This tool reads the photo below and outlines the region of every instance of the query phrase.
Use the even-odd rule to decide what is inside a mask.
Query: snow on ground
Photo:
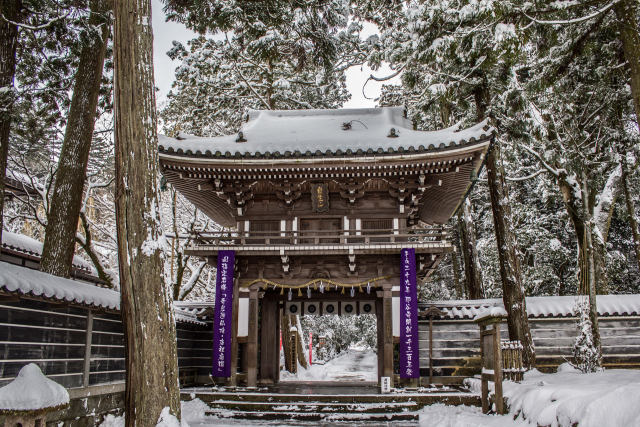
[[[377,356],[373,350],[355,347],[351,348],[339,356],[329,361],[322,365],[318,364],[314,364],[308,369],[298,366],[298,374],[292,374],[286,371],[281,371],[280,376],[280,381],[344,381],[349,382],[366,381],[377,382]]]
[[[609,370],[585,375],[568,364],[562,364],[555,374],[544,374],[534,370],[525,374],[525,379],[519,384],[508,381],[504,383],[504,394],[508,400],[510,413],[519,420],[525,420],[532,425],[539,425],[557,427],[572,426],[579,423],[580,427],[640,427],[640,370]],[[479,391],[479,380],[466,380],[475,390]]]
[[[583,427],[640,427],[640,370],[609,370],[585,375],[564,363],[555,374],[543,374],[535,370],[527,373],[522,383],[504,382],[504,391],[510,406],[510,413],[506,415],[484,415],[479,407],[435,405],[424,407],[419,414],[420,418],[419,425],[425,427],[516,427],[532,426],[569,427],[576,425]],[[376,370],[363,368],[368,365],[372,368],[376,366],[375,354],[371,350],[353,349],[324,365],[318,365],[290,380],[332,380],[346,373],[359,373],[365,377]],[[232,420],[222,417],[206,416],[207,405],[198,399],[182,403],[183,420],[192,427],[231,425],[318,425],[314,422],[297,422]],[[101,427],[120,427],[124,425],[121,417],[108,416]],[[473,390],[479,391],[479,380],[466,380]],[[388,425],[412,425],[411,421]]]
[[[420,413],[420,427],[500,427],[523,426],[529,426],[529,424],[523,421],[514,421],[512,415],[486,415],[482,413],[481,408],[466,406],[449,406],[442,404],[436,404],[425,407]]]

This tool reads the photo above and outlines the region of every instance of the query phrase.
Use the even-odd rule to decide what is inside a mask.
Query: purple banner
[[[232,315],[234,268],[235,251],[231,250],[218,251],[217,264],[216,287],[214,315],[213,346],[213,362],[212,377],[231,377],[231,349]]]
[[[399,356],[400,378],[419,378],[418,318],[416,265],[415,248],[401,249],[401,271],[400,294],[400,335]]]

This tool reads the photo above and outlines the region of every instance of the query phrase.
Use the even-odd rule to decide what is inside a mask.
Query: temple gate
[[[214,327],[218,328],[213,370],[228,383],[236,384],[238,368],[238,310],[240,299],[248,298],[247,338],[243,344],[247,386],[278,383],[280,317],[286,314],[374,313],[378,321],[378,377],[391,377],[392,385],[397,371],[402,383],[415,385],[420,375],[428,376],[428,367],[418,367],[420,342],[415,321],[415,285],[424,281],[452,247],[442,226],[455,212],[475,180],[493,136],[493,129],[484,122],[467,129],[451,128],[433,132],[415,131],[400,107],[368,109],[271,111],[250,111],[238,135],[204,138],[178,134],[177,138],[160,137],[159,149],[162,171],[167,180],[214,221],[226,228],[221,232],[199,236],[187,252],[218,264],[218,280],[222,282],[220,256],[234,255],[228,280],[233,286],[218,293],[218,305],[228,290],[230,310],[223,319],[217,307]],[[399,341],[400,365],[394,367],[394,342]],[[401,331],[394,339],[393,316]],[[393,297],[401,299],[394,313]],[[223,338],[230,331],[230,342]]]

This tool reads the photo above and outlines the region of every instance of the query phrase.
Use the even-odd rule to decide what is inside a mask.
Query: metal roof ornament
[[[387,137],[392,138],[397,138],[399,135],[399,130],[398,132],[395,128],[391,128]]]
[[[238,131],[238,136],[235,142],[239,143],[246,142],[247,142],[247,140],[244,136],[242,131],[240,131],[239,133]]]

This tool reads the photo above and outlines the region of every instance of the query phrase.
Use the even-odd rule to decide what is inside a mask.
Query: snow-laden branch
[[[610,9],[621,0],[615,0],[610,3],[602,8],[589,15],[578,18],[567,20],[552,20],[548,21],[544,20],[539,20],[524,13],[525,16],[532,21],[539,24],[550,25],[557,25],[574,24],[586,21],[594,18],[604,13]]]
[[[540,169],[526,176],[520,177],[513,177],[505,176],[506,181],[516,182],[520,182],[528,180],[534,178],[543,173],[545,173],[549,171],[545,169]]]
[[[622,166],[618,165],[610,174],[602,191],[598,196],[597,203],[594,208],[594,221],[599,233],[603,236],[605,241],[608,233],[609,225],[613,206],[621,188],[620,184],[622,176]]]
[[[17,27],[29,30],[36,31],[42,30],[48,28],[54,23],[61,20],[66,19],[70,15],[71,11],[70,9],[65,15],[60,16],[56,17],[44,24],[36,26],[33,26],[22,23],[15,22],[6,18],[3,14],[0,13],[0,19],[8,23]]]
[[[207,264],[207,261],[202,261],[196,268],[192,273],[187,283],[180,289],[179,300],[183,300],[193,289],[197,282],[204,268]]]
[[[403,65],[397,70],[393,73],[387,76],[381,77],[377,77],[372,74],[366,79],[368,80],[373,80],[379,82],[386,81],[394,78],[400,74],[403,70],[405,66],[406,65]]]
[[[538,159],[538,160],[547,171],[556,177],[560,177],[560,171],[554,168],[545,161],[541,155],[531,148],[524,144],[519,145],[532,155]]]

